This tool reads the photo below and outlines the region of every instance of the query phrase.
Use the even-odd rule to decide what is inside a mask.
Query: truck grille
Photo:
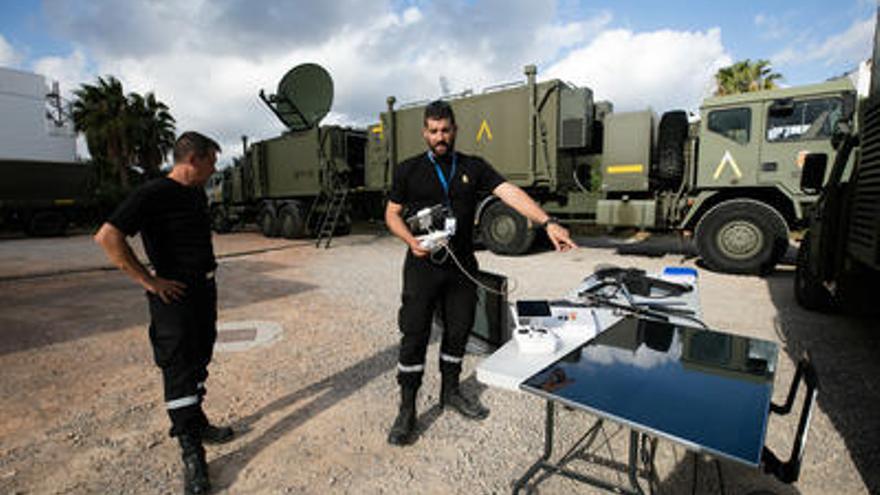
[[[861,154],[859,164],[850,182],[854,184],[851,225],[848,240],[848,249],[854,258],[875,268],[880,268],[880,97],[874,96],[868,100],[864,113],[861,146]]]

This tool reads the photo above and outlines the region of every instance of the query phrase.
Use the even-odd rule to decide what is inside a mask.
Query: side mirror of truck
[[[817,194],[822,189],[828,158],[827,154],[823,153],[810,153],[805,156],[800,185],[801,190],[806,194]]]
[[[769,108],[769,116],[776,118],[786,118],[791,116],[794,111],[794,102],[790,97],[785,99],[778,99],[773,102]]]

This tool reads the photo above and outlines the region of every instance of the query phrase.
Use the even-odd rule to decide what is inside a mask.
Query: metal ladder
[[[316,201],[320,202],[323,198],[323,203],[325,207],[322,215],[316,241],[316,247],[320,247],[329,248],[340,216],[345,207],[349,189],[337,178],[333,179],[334,188],[328,193],[323,192]]]

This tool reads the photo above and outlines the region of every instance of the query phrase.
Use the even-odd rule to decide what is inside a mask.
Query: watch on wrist
[[[555,217],[551,216],[549,216],[547,220],[542,223],[541,227],[545,229],[551,224],[559,224],[559,219]]]

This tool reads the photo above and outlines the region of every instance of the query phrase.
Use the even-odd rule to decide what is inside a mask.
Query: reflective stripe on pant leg
[[[460,370],[468,338],[473,327],[477,298],[475,285],[460,273],[455,273],[448,282],[443,300],[444,329],[440,357],[440,370]]]
[[[397,379],[401,385],[417,387],[421,382],[433,316],[438,294],[443,281],[440,273],[426,261],[413,259],[408,256],[403,268],[403,287],[401,297],[401,305],[398,315],[398,323],[401,334]]]

